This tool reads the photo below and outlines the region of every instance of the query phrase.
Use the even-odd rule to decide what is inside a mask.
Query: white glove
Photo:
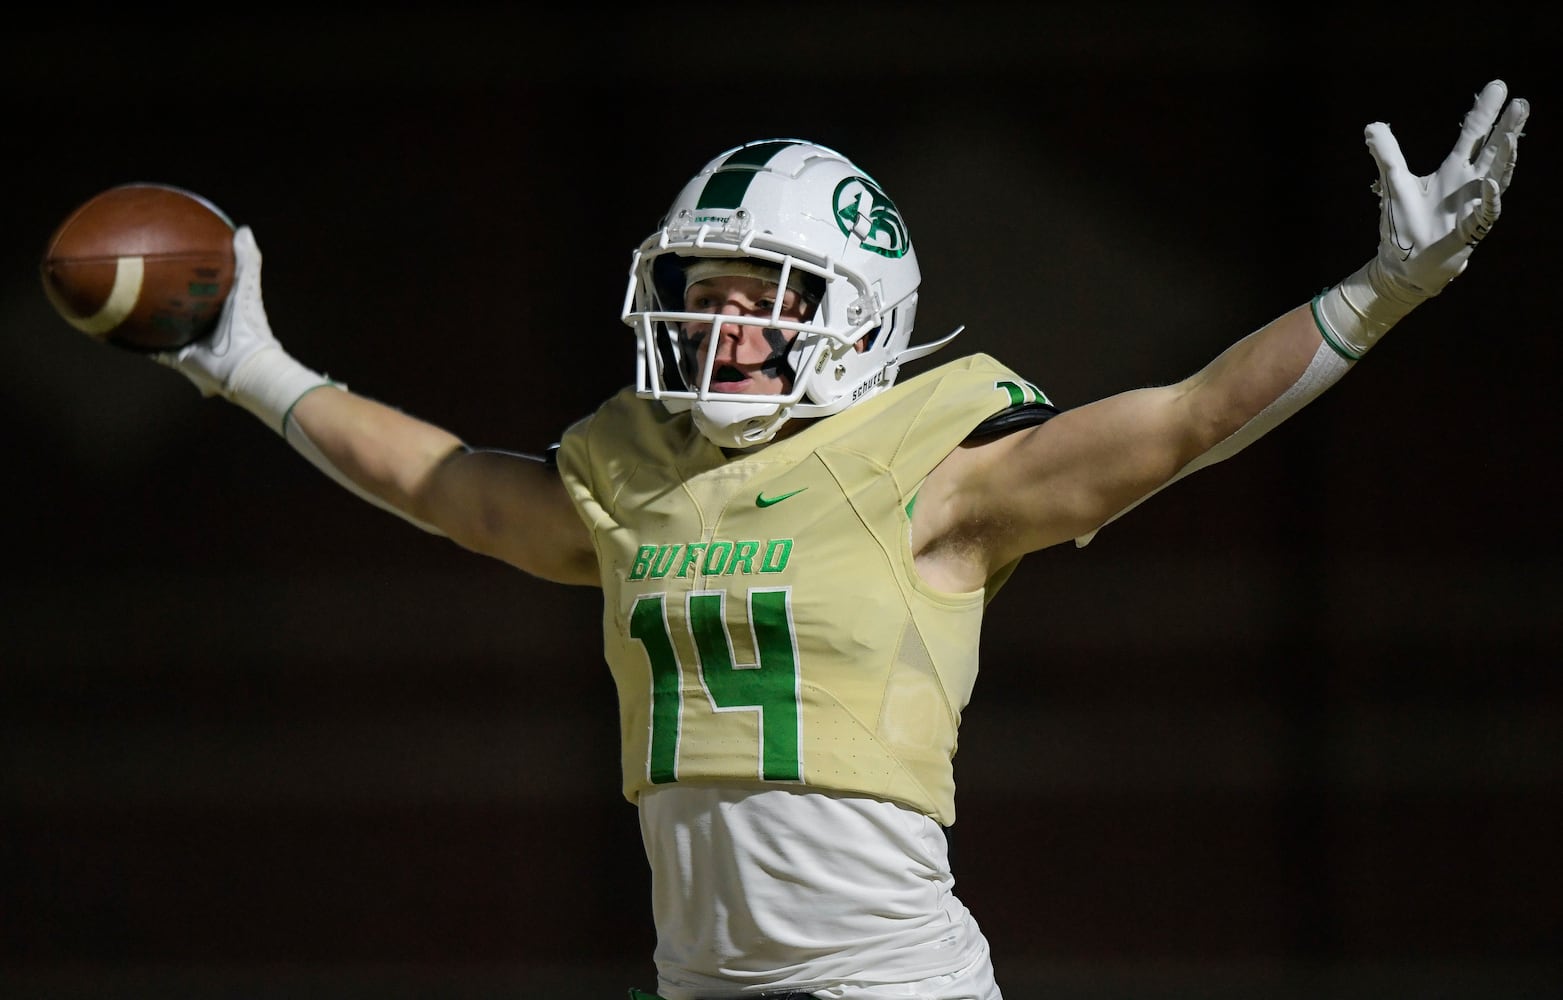
[[[212,334],[174,351],[155,353],[152,360],[185,374],[205,396],[220,396],[246,408],[279,433],[283,433],[288,412],[296,401],[310,390],[331,383],[329,379],[303,366],[286,353],[271,331],[264,307],[261,288],[262,256],[249,226],[240,226],[234,233],[235,273],[233,285]]]
[[[1501,198],[1513,177],[1518,141],[1529,113],[1528,101],[1518,98],[1505,104],[1507,87],[1501,80],[1486,84],[1463,120],[1457,144],[1434,173],[1418,177],[1410,171],[1389,125],[1378,121],[1367,126],[1363,135],[1380,173],[1373,189],[1380,199],[1380,243],[1376,257],[1315,301],[1322,330],[1335,349],[1350,360],[1360,358],[1385,332],[1420,303],[1436,295],[1465,269],[1472,250],[1490,232],[1501,211]]]

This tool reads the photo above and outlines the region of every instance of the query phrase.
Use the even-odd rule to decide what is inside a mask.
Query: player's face
[[[786,351],[797,332],[736,323],[687,323],[683,331],[688,343],[695,346],[697,370],[703,370],[709,351],[716,351],[710,388],[717,392],[756,394],[781,394],[791,390],[791,380],[784,362]],[[807,300],[791,289],[779,289],[778,284],[760,278],[741,276],[716,276],[692,283],[685,292],[685,311],[710,313],[727,316],[770,317],[780,293],[782,319],[801,322],[807,319],[811,307]]]

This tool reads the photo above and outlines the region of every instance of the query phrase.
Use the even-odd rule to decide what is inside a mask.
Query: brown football
[[[73,327],[97,339],[132,350],[161,351],[180,347],[211,333],[232,284],[234,272],[233,223],[208,199],[174,186],[134,182],[102,191],[71,212],[50,237],[40,263],[44,291],[56,311]]]

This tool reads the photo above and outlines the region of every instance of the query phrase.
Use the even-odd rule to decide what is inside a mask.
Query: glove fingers
[[[230,345],[233,324],[246,296],[253,294],[259,297],[260,277],[262,257],[251,228],[244,224],[235,231],[233,242],[235,261],[235,271],[231,291],[222,308],[216,330],[206,348],[219,357],[226,354]]]
[[[1472,208],[1461,221],[1458,231],[1459,238],[1468,246],[1474,247],[1486,237],[1497,220],[1501,212],[1501,193],[1497,180],[1491,177],[1485,177],[1480,181],[1479,196],[1472,204]]]
[[[1417,210],[1424,193],[1421,180],[1410,171],[1398,143],[1388,125],[1383,123],[1372,123],[1365,130],[1367,145],[1379,168],[1380,178],[1374,189],[1380,196],[1382,204],[1389,204],[1389,210],[1381,212],[1381,237],[1408,252],[1414,244],[1413,232],[1399,232],[1404,227],[1416,228],[1421,214]]]
[[[1496,177],[1500,192],[1506,190],[1513,175],[1517,158],[1517,145],[1529,112],[1528,102],[1517,98],[1507,106],[1493,131],[1493,139],[1484,146],[1476,164],[1479,174]]]
[[[1494,145],[1494,167],[1488,171],[1488,176],[1495,180],[1500,194],[1507,189],[1512,179],[1517,161],[1517,146],[1519,134],[1515,132],[1505,132]]]
[[[235,230],[233,243],[236,260],[236,270],[242,272],[250,266],[259,269],[261,262],[261,253],[250,226],[242,225]]]
[[[1502,81],[1492,81],[1485,86],[1477,96],[1474,105],[1462,121],[1459,140],[1449,156],[1451,160],[1458,159],[1466,163],[1474,162],[1485,145],[1502,110],[1507,94],[1506,84]]]
[[[1505,108],[1496,128],[1497,133],[1520,133],[1527,121],[1530,109],[1528,101],[1522,98],[1514,98]]]
[[[1367,126],[1364,131],[1366,144],[1379,170],[1380,184],[1376,189],[1380,195],[1388,194],[1386,188],[1397,183],[1398,179],[1408,177],[1410,173],[1397,140],[1386,123],[1376,122]]]

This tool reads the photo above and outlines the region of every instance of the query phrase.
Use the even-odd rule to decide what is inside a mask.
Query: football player
[[[950,342],[911,343],[921,275],[899,208],[874,178],[837,151],[796,139],[755,141],[719,154],[679,192],[662,222],[635,252],[622,317],[639,343],[636,378],[539,455],[470,448],[453,433],[331,382],[291,357],[271,334],[261,295],[261,255],[249,227],[236,231],[237,279],[214,338],[157,357],[203,390],[248,408],[342,486],[424,528],[543,579],[603,589],[603,644],[619,697],[624,795],[637,806],[652,877],[659,995],[674,1000],[770,995],[856,1000],[998,998],[986,940],[954,890],[944,829],[956,819],[952,762],[961,713],[973,690],[983,610],[1024,555],[1069,540],[1083,546],[1100,528],[1183,475],[1235,454],[1337,382],[1393,325],[1455,278],[1498,218],[1529,108],[1496,81],[1481,89],[1450,154],[1430,175],[1412,173],[1387,125],[1369,124],[1364,137],[1378,168],[1381,246],[1359,270],[1240,339],[1190,378],[1061,411],[1023,373],[978,352],[899,381],[899,367]]]

